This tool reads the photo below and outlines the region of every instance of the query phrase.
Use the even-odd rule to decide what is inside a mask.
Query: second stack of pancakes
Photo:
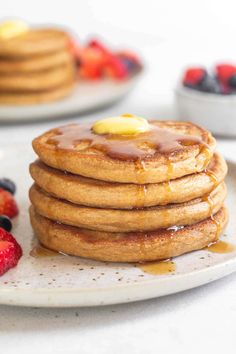
[[[0,39],[0,104],[9,105],[14,105],[35,104],[57,100],[71,93],[75,82],[75,77],[74,62],[71,54],[69,50],[69,37],[66,32],[52,28],[32,28],[25,33],[9,39]]]
[[[205,247],[218,239],[227,222],[227,212],[223,204],[226,196],[226,187],[224,181],[227,170],[226,161],[215,151],[215,140],[210,133],[190,123],[182,122],[165,122],[155,121],[150,123],[152,127],[151,131],[133,137],[98,135],[93,132],[91,124],[74,124],[52,130],[33,140],[33,146],[40,159],[31,164],[30,173],[35,182],[30,191],[31,208],[30,212],[32,226],[41,243],[51,249],[78,256],[106,261],[129,262],[138,262],[165,259]]]

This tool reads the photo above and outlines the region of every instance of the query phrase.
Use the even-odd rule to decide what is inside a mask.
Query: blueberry
[[[0,215],[0,227],[4,229],[8,232],[10,232],[12,228],[12,223],[9,217],[4,215]]]
[[[125,66],[129,72],[134,70],[134,68],[135,70],[137,66],[135,62],[129,58],[126,57],[122,57],[121,59]]]
[[[1,188],[9,192],[14,195],[16,191],[16,187],[14,182],[13,182],[9,179],[5,178],[1,178],[0,181],[0,188]]]
[[[129,73],[132,73],[139,70],[141,68],[141,64],[131,57],[124,55],[120,54],[119,57],[120,60],[123,64]]]
[[[236,89],[236,75],[232,75],[229,80],[228,83],[230,87]]]
[[[206,75],[202,82],[199,84],[197,88],[201,91],[205,92],[212,93],[220,94],[221,92],[220,86],[218,80],[216,78],[209,75]]]
[[[195,90],[198,90],[198,87],[194,85],[186,83],[183,84],[183,85],[188,88]]]

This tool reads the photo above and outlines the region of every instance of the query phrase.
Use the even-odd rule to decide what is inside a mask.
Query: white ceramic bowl
[[[175,91],[178,118],[181,120],[190,121],[199,125],[209,130],[213,133],[217,135],[236,137],[236,95],[223,95],[207,93],[202,92],[180,86],[179,85]]]

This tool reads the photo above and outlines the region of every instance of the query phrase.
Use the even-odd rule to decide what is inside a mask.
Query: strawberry
[[[127,78],[129,75],[128,69],[124,63],[118,56],[112,55],[108,60],[106,65],[104,69],[106,74],[111,77],[122,80],[123,79]]]
[[[215,67],[217,78],[223,83],[228,83],[229,80],[232,75],[236,74],[236,67],[230,64],[220,64]]]
[[[81,60],[80,72],[81,76],[85,78],[92,79],[97,79],[101,77],[102,75],[102,71],[104,64],[105,60],[104,55],[101,51],[95,48],[90,47],[86,47],[81,51],[80,62]]]
[[[0,228],[0,276],[10,269],[16,266],[18,262],[22,255],[22,251],[21,246],[20,246],[12,235],[3,229]]]
[[[2,228],[0,228],[0,242],[3,241],[7,241],[14,244],[15,246],[16,252],[18,257],[20,258],[22,255],[22,250],[20,246],[16,240],[11,233],[8,232]]]
[[[99,51],[105,55],[110,55],[112,54],[100,41],[93,39],[95,40],[90,40],[88,43],[88,47],[95,49]]]
[[[203,80],[206,74],[206,70],[203,68],[194,67],[186,70],[183,79],[183,84],[185,85],[196,86],[200,84]]]
[[[5,215],[11,218],[15,217],[19,212],[17,205],[11,193],[5,190],[0,188],[0,215],[4,214]]]
[[[95,50],[99,51],[103,56],[103,65],[102,69],[103,73],[107,74],[107,75],[116,79],[124,79],[128,77],[128,71],[125,64],[123,62],[119,57],[118,55],[114,54],[100,42],[96,40],[92,40],[88,43],[88,47],[92,48]]]

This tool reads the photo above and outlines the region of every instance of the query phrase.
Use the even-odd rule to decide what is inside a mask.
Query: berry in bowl
[[[229,136],[236,136],[236,65],[228,64],[220,64],[215,66],[211,72],[203,67],[192,67],[187,69],[184,73],[181,81],[176,90],[176,101],[178,116],[182,119],[190,121],[200,125],[214,132],[215,134]]]

